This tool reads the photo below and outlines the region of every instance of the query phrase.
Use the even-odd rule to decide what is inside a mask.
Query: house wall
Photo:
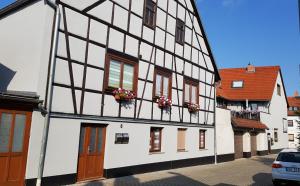
[[[197,127],[186,127],[186,152],[177,152],[177,129],[183,126],[176,126],[152,124],[102,121],[59,118],[51,118],[50,127],[44,174],[44,177],[73,174],[77,174],[78,153],[80,130],[81,123],[88,123],[98,125],[107,125],[105,154],[104,165],[105,170],[116,168],[152,163],[203,157],[212,156],[214,155],[214,140],[209,137],[214,135],[213,128],[209,127],[204,128],[200,128],[206,130],[206,148],[202,150],[199,149],[199,128]],[[162,153],[149,153],[150,127],[163,127],[162,132]],[[129,133],[129,144],[115,144],[115,133]],[[68,135],[64,134],[68,131]],[[120,126],[122,123],[122,129]]]
[[[52,26],[54,10],[45,5],[43,1],[37,1],[36,3],[12,14],[7,15],[0,20],[0,61],[1,65],[0,67],[1,73],[0,91],[21,91],[34,92],[38,94],[41,100],[44,100],[46,88],[47,74],[51,40]]]
[[[300,122],[300,120],[299,116],[288,116],[288,120],[292,120],[293,122],[293,127],[288,127],[288,134],[294,134],[294,141],[289,141],[289,148],[298,148],[299,146],[299,142],[298,135],[300,131],[298,127],[299,126],[298,122]]]
[[[274,129],[278,128],[278,142],[273,142],[275,143],[271,146],[272,150],[276,150],[286,148],[288,147],[288,133],[283,131],[284,127],[284,123],[283,120],[288,118],[287,117],[287,101],[285,95],[285,91],[283,85],[282,78],[280,74],[279,73],[276,82],[274,86],[274,90],[271,102],[270,103],[270,118],[264,122],[270,128],[267,132],[271,134],[271,137],[274,137]],[[277,84],[279,84],[281,88],[281,96],[277,95]]]
[[[234,134],[233,129],[231,123],[231,115],[230,110],[223,109],[219,108],[216,108],[216,128],[217,148],[217,153],[218,155],[227,154],[233,154],[234,152]]]

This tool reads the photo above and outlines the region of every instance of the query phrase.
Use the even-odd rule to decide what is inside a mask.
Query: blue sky
[[[297,4],[297,0],[197,0],[197,4],[216,60],[219,68],[244,67],[250,62],[257,66],[281,65],[288,96],[292,95],[295,90],[299,90],[300,80],[299,70],[300,58],[300,36],[298,20]],[[14,1],[15,0],[0,0],[0,8]]]
[[[300,36],[298,20],[297,0],[197,0],[198,7],[216,61],[219,68],[244,67],[250,62],[257,66],[280,65],[282,69],[284,80],[288,95],[293,95],[295,90],[299,90],[300,80],[299,72],[300,56]]]

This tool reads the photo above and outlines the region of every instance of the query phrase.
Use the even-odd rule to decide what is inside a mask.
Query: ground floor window
[[[274,142],[278,142],[278,129],[274,129]]]
[[[293,142],[294,140],[294,134],[290,134],[288,135],[289,141]]]
[[[200,130],[199,133],[199,149],[205,149],[205,136],[206,130]]]
[[[150,150],[148,151],[153,152],[160,152],[161,150],[161,146],[162,132],[162,128],[152,127],[151,126],[150,133]]]
[[[186,150],[185,146],[186,144],[185,140],[186,142],[186,129],[182,128],[180,128],[178,129],[177,138],[177,150],[180,151],[184,151]]]
[[[288,120],[288,127],[293,127],[293,120]]]

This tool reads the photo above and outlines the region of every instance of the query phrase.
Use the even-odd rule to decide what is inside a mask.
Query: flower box
[[[200,110],[200,106],[197,104],[191,103],[187,103],[187,107],[189,112],[192,113],[198,112]]]
[[[158,107],[162,109],[170,108],[172,105],[172,101],[164,96],[160,96],[162,97],[158,97],[156,101],[158,103]]]
[[[124,101],[128,102],[133,100],[136,97],[134,93],[131,91],[120,88],[117,89],[116,88],[113,92],[113,95],[116,101]]]

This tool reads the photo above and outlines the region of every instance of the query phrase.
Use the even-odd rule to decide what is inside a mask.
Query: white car
[[[275,185],[279,185],[282,183],[288,182],[292,182],[298,185],[300,185],[300,152],[296,149],[283,149],[278,155],[275,161],[273,162],[272,167],[272,174],[273,184]]]

